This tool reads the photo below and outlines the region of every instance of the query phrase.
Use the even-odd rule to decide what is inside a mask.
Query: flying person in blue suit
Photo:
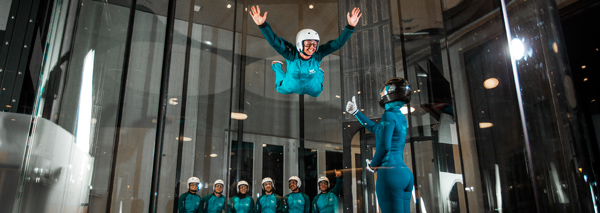
[[[352,13],[348,12],[347,17],[348,24],[338,38],[324,44],[320,44],[320,38],[317,32],[311,29],[304,29],[299,31],[296,37],[296,44],[294,45],[275,34],[268,23],[266,22],[267,12],[261,15],[260,6],[251,6],[250,14],[254,21],[258,26],[267,41],[278,53],[284,57],[287,65],[287,73],[282,70],[282,62],[276,61],[272,63],[271,67],[275,73],[275,87],[278,92],[282,94],[289,94],[296,93],[301,95],[307,94],[313,97],[318,97],[323,89],[323,82],[324,72],[320,69],[320,64],[324,57],[336,51],[342,47],[350,37],[362,14],[359,8],[353,8]]]

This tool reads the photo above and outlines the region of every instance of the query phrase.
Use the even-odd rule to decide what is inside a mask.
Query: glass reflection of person
[[[224,185],[224,181],[220,179],[218,179],[214,182],[213,189],[213,193],[207,195],[202,198],[201,204],[202,210],[201,212],[206,213],[219,213],[223,211],[225,204],[225,196],[223,196]]]
[[[410,212],[410,200],[414,182],[414,178],[412,173],[403,160],[403,152],[405,145],[407,130],[407,120],[400,110],[402,106],[410,101],[410,87],[407,81],[402,78],[391,78],[386,81],[380,91],[380,98],[379,105],[386,109],[379,123],[375,123],[361,113],[356,105],[355,96],[347,104],[346,108],[347,112],[353,114],[366,129],[375,134],[376,142],[376,151],[372,161],[367,160],[367,169],[372,172],[378,172],[376,184],[376,189],[377,199],[382,212]]]
[[[272,179],[266,176],[262,181],[262,186],[264,193],[257,199],[256,204],[254,211],[256,213],[281,213],[285,211],[285,205],[281,196],[274,193],[275,188],[274,187],[274,183]]]
[[[252,196],[249,192],[249,183],[243,180],[238,182],[237,187],[237,192],[238,194],[236,196],[232,197],[229,203],[229,212],[236,213],[249,213],[253,211],[254,205],[254,200]]]
[[[289,187],[292,192],[285,196],[284,199],[286,202],[286,212],[293,213],[310,213],[310,198],[304,193],[300,192],[300,188],[302,184],[301,179],[297,176],[291,176],[288,181],[289,183]]]
[[[182,213],[201,212],[200,207],[201,200],[200,196],[196,194],[198,190],[200,181],[199,178],[195,177],[190,177],[187,181],[187,185],[188,191],[180,196],[178,200],[178,209],[180,213]]]
[[[321,176],[318,180],[318,185],[320,193],[313,198],[312,205],[312,213],[338,213],[338,196],[340,195],[343,184],[343,180],[341,171],[334,170],[336,176],[337,182],[333,189],[330,190],[330,183],[329,179],[325,176]]]
[[[304,29],[298,32],[296,39],[296,44],[294,45],[275,34],[268,23],[266,21],[267,11],[261,17],[260,6],[251,6],[250,14],[254,21],[258,26],[268,43],[281,55],[285,58],[287,66],[287,72],[282,71],[282,62],[277,61],[273,62],[271,67],[275,73],[275,87],[278,92],[282,94],[289,94],[296,93],[301,95],[306,94],[317,98],[323,90],[323,81],[324,73],[320,68],[320,64],[324,57],[336,51],[342,47],[350,37],[362,14],[359,8],[354,8],[351,13],[348,11],[347,18],[348,24],[338,38],[321,45],[319,36],[317,32],[311,29]]]

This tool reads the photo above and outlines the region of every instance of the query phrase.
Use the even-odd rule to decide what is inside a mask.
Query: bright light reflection
[[[492,127],[493,125],[493,123],[489,122],[481,122],[480,121],[479,126],[481,129],[488,128]]]
[[[403,106],[400,110],[402,114],[406,114],[404,115],[408,114],[407,106]],[[411,107],[410,110],[411,113],[415,111],[415,108],[413,107]]]
[[[208,155],[211,157],[217,157],[217,154],[213,153],[213,154]]]
[[[231,114],[231,118],[233,119],[240,120],[244,120],[248,118],[248,116],[244,113],[232,112]]]
[[[309,9],[313,9],[315,7],[313,5],[309,5]]]
[[[191,141],[192,141],[192,138],[188,137],[185,137],[184,135],[183,140],[184,142]],[[174,138],[177,140],[179,140],[179,137]]]
[[[488,78],[490,79],[486,79],[483,84],[484,86],[484,88],[488,89],[492,89],[498,86],[499,82],[498,79],[494,78]]]
[[[583,80],[584,82],[588,81],[588,78],[584,78]]]
[[[227,8],[231,8],[233,6],[231,4],[227,4]]]
[[[85,57],[82,76],[80,93],[77,124],[76,137],[76,142],[77,146],[81,148],[85,152],[89,152],[89,143],[91,130],[92,108],[93,69],[94,63],[95,51],[91,49]]]
[[[523,44],[522,41],[517,38],[514,38],[511,42],[511,47],[510,45],[511,52],[511,56],[516,60],[520,60],[524,55],[525,49]]]

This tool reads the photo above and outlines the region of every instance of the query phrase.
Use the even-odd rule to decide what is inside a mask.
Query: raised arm
[[[355,96],[353,96],[351,101],[348,102],[346,107],[346,111],[354,115],[358,120],[368,131],[373,132],[373,128],[375,125],[375,123],[362,114],[358,109],[357,105],[356,104],[356,100]]]
[[[353,32],[355,27],[359,20],[362,15],[359,8],[355,7],[352,12],[353,13],[348,12],[347,17],[348,24],[338,38],[335,40],[330,41],[322,45],[318,48],[321,55],[321,58],[334,52],[341,48],[347,41],[350,37]]]
[[[250,15],[253,19],[256,25],[262,25],[266,20],[267,16],[267,12],[266,11],[262,17],[260,14],[260,7],[257,5],[251,7]]]
[[[342,188],[343,188],[343,180],[342,176],[341,171],[339,171],[335,170],[336,177],[337,181],[336,184],[332,190],[331,188],[331,191],[334,195],[339,196],[340,196]],[[336,203],[337,205],[337,202]]]
[[[260,7],[256,5],[251,7],[250,15],[255,23],[258,25],[261,32],[267,41],[275,50],[277,52],[285,58],[291,60],[293,56],[295,48],[294,45],[280,37],[275,34],[266,20],[267,16],[267,11],[261,16]]]

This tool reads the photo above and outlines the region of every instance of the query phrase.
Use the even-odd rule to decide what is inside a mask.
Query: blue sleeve
[[[305,200],[304,213],[309,213],[310,211],[310,200],[308,196],[309,195],[303,194],[301,195],[303,196]]]
[[[319,194],[317,195],[313,198],[312,207],[313,205],[312,209],[312,213],[319,213],[319,210],[317,205],[318,197],[322,194]]]
[[[338,197],[336,196],[334,196],[332,200],[331,198],[331,202],[333,202],[329,204],[333,205],[333,208],[334,212],[338,212]]]
[[[374,133],[373,129],[376,123],[375,123],[369,119],[363,114],[362,114],[359,110],[355,116],[361,124],[362,125],[366,128],[369,132]]]
[[[189,195],[186,193],[185,193],[181,195],[178,200],[178,211],[181,212],[186,212],[185,209],[184,202],[185,198]]]
[[[341,191],[343,187],[343,178],[337,178],[336,176],[337,181],[336,185],[334,187],[331,191],[334,195],[339,196],[341,193]]]
[[[347,41],[351,36],[354,31],[354,29],[349,29],[350,26],[346,26],[345,28],[338,38],[334,40],[328,42],[324,44],[319,46],[318,51],[317,53],[320,54],[320,58],[323,58],[328,55],[336,51],[342,47]]]
[[[266,21],[264,24],[259,26],[259,28],[266,40],[274,49],[277,52],[281,55],[286,59],[292,61],[293,57],[297,52],[294,45],[282,38],[276,35],[273,31],[270,26]]]
[[[275,196],[277,200],[276,203],[277,201],[276,212],[279,213],[284,213],[286,209],[286,202],[285,202],[283,197],[276,195],[278,196]]]
[[[261,195],[258,199],[257,197],[255,208],[254,206],[254,213],[260,213],[261,211],[261,206],[260,201],[262,197]]]
[[[207,212],[208,208],[208,201],[209,201],[212,194],[211,194],[204,196],[201,200],[201,202],[199,210],[200,213]]]
[[[382,165],[383,159],[387,156],[390,151],[391,147],[391,143],[393,132],[396,126],[394,118],[395,114],[387,112],[385,112],[382,117],[382,120],[380,124],[382,129],[375,133],[376,139],[376,151],[371,164],[372,167],[377,167]]]

